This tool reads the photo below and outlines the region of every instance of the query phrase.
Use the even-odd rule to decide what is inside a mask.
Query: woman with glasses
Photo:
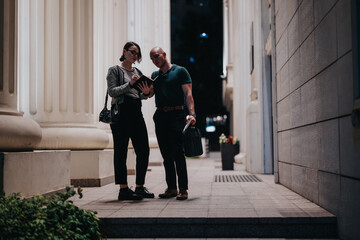
[[[112,111],[118,113],[116,119],[113,117],[110,126],[112,131],[114,148],[114,161],[115,183],[120,185],[118,200],[140,200],[143,198],[154,198],[154,194],[149,192],[144,186],[146,173],[149,160],[149,146],[147,130],[141,109],[141,100],[148,98],[151,88],[145,83],[138,88],[142,91],[139,91],[134,88],[136,82],[142,74],[140,70],[133,66],[136,61],[140,63],[141,59],[141,50],[138,44],[134,42],[127,42],[123,48],[123,53],[120,59],[121,64],[109,68],[107,76],[108,93],[112,98]],[[130,138],[136,155],[136,185],[135,192],[128,187],[127,178],[127,168],[126,164],[129,140]]]

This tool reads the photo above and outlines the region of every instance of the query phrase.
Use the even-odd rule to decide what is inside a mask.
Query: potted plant
[[[238,154],[240,151],[240,147],[239,140],[230,135],[226,138],[225,134],[221,134],[219,138],[220,148],[221,152],[222,168],[224,170],[233,170],[234,168],[234,156]]]

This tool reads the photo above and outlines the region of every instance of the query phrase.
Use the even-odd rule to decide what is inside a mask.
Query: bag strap
[[[108,96],[108,89],[106,93],[106,94],[104,107],[107,108]]]

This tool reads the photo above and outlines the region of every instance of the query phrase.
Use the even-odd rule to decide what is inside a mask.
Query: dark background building
[[[221,133],[228,133],[228,129],[227,113],[222,103],[222,81],[220,77],[222,73],[223,35],[222,0],[171,0],[171,48],[172,62],[185,67],[189,72],[193,81],[193,93],[195,104],[195,108],[197,115],[197,125],[200,129],[203,136],[209,139],[209,144],[210,150],[219,150],[218,138]]]

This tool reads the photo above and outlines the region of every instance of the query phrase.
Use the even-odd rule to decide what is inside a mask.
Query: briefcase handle
[[[191,122],[192,121],[188,121],[183,130],[182,132],[184,135],[187,128],[188,128]]]

